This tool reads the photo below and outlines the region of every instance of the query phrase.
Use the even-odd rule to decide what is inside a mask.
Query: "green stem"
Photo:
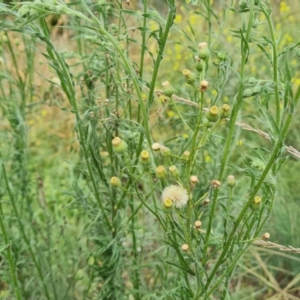
[[[144,64],[144,59],[146,47],[146,32],[144,29],[142,32],[142,44],[141,51],[140,64],[140,68],[139,72],[140,78],[143,78]],[[147,24],[147,16],[146,18],[147,11],[147,7],[148,5],[147,0],[143,0],[143,4],[144,8],[143,12],[144,16],[143,21],[143,27],[146,28]]]
[[[4,179],[10,200],[21,232],[21,234],[25,243],[27,246],[34,264],[36,268],[41,281],[42,282],[46,298],[50,300],[51,298],[47,288],[42,270],[40,265],[37,259],[31,246],[31,244],[25,232],[24,226],[22,222],[16,205],[15,200],[10,188],[6,172],[6,170],[3,164],[2,163],[2,167]]]
[[[16,268],[12,250],[7,231],[6,230],[2,213],[1,209],[0,211],[0,225],[4,242],[5,248],[6,246],[6,257],[9,265],[10,271],[11,276],[15,294],[16,298],[16,299],[20,300],[22,299],[20,290],[18,282]]]
[[[86,164],[90,178],[91,179],[95,197],[96,197],[98,204],[103,216],[107,226],[112,230],[112,225],[111,225],[106,212],[101,198],[100,197],[99,190],[92,169],[91,163],[89,158],[89,154],[87,146],[85,142],[85,136],[84,131],[80,117],[75,96],[75,92],[74,85],[70,72],[67,65],[63,59],[59,54],[49,39],[49,33],[47,25],[45,19],[40,18],[40,22],[44,35],[36,35],[47,44],[47,51],[52,61],[56,61],[56,65],[57,63],[61,69],[60,72],[57,73],[60,78],[62,87],[68,98],[70,103],[73,107],[76,119],[79,132],[79,139],[83,152]]]
[[[87,4],[83,1],[83,5],[84,5],[86,9],[90,14],[91,19],[95,21],[98,25],[97,29],[101,35],[105,37],[114,47],[114,48],[119,55],[123,62],[125,70],[130,76],[136,91],[143,116],[143,125],[145,130],[145,134],[149,145],[151,146],[151,138],[149,129],[148,118],[148,112],[143,99],[140,87],[140,84],[134,70],[129,61],[124,51],[121,47],[118,41],[105,30],[100,22],[97,18],[90,10],[90,9]]]
[[[261,4],[261,9],[267,20],[271,36],[272,46],[272,50],[273,70],[273,78],[275,85],[275,92],[276,112],[276,122],[279,127],[281,115],[280,114],[280,100],[279,89],[278,68],[278,59],[276,43],[275,33],[273,24],[271,19],[270,16],[271,13],[268,13],[264,4]]]
[[[149,108],[152,104],[154,100],[154,91],[158,73],[161,61],[162,61],[165,47],[170,30],[173,24],[174,19],[176,15],[176,9],[175,2],[174,0],[170,0],[169,2],[168,0],[169,6],[169,10],[168,12],[166,25],[162,36],[159,42],[159,48],[158,55],[157,55],[154,67],[150,84],[150,87],[148,99],[148,106]]]
[[[221,254],[216,263],[214,268],[211,273],[207,281],[206,289],[207,291],[218,269],[222,263],[230,247],[235,235],[238,228],[252,202],[253,199],[257,193],[265,179],[269,171],[273,165],[276,158],[281,150],[283,143],[285,137],[290,124],[292,118],[292,114],[289,114],[282,132],[282,134],[279,140],[265,169],[256,185],[250,195],[246,203],[234,225],[227,242],[224,246]]]
[[[241,80],[239,89],[235,105],[232,112],[231,121],[228,135],[227,136],[225,147],[221,161],[221,165],[220,170],[218,176],[218,180],[222,181],[223,176],[226,164],[229,154],[235,128],[235,125],[241,104],[242,103],[244,86],[243,87],[244,71],[245,67],[247,58],[248,45],[246,43],[249,41],[252,24],[254,13],[254,0],[251,0],[250,14],[248,24],[245,41],[242,40],[242,58],[240,76]],[[212,206],[209,215],[209,221],[205,238],[204,254],[203,261],[205,261],[208,248],[208,242],[210,237],[212,225],[216,208],[216,206],[219,190],[215,189],[213,198],[212,202]]]

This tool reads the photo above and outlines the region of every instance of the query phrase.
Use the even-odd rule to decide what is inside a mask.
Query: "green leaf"
[[[176,264],[176,263],[169,261],[167,261],[165,262],[176,267],[184,271],[185,271],[191,275],[195,276],[195,274],[191,269],[187,268],[181,266]]]

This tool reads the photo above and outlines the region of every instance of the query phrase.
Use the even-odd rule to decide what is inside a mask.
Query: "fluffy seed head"
[[[176,208],[180,208],[185,206],[187,203],[189,199],[189,198],[186,188],[185,190],[182,186],[176,185],[172,185],[165,188],[162,193],[162,200],[169,199],[172,201]]]

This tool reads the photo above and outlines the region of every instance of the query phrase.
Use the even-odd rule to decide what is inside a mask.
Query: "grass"
[[[295,34],[297,2],[280,2],[277,6],[266,1],[249,1],[214,3],[205,0],[176,3],[172,0],[164,4],[144,0],[142,4],[117,1],[80,2],[40,1],[1,5],[1,51],[0,94],[1,120],[0,224],[2,235],[0,253],[1,272],[0,299],[296,299],[299,295],[296,260],[298,255],[287,252],[290,245],[299,248],[297,236],[297,218],[299,211],[296,202],[297,155],[292,156],[292,149],[284,145],[297,147],[296,135],[298,119],[294,117],[300,93],[299,82],[299,49]],[[263,232],[271,232],[271,242],[261,242]],[[286,252],[277,250],[277,244],[281,244]]]

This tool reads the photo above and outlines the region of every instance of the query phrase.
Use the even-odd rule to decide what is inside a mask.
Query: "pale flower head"
[[[186,189],[178,185],[172,185],[165,188],[162,193],[162,200],[169,199],[172,201],[176,208],[180,208],[186,205],[188,201],[189,197]]]

